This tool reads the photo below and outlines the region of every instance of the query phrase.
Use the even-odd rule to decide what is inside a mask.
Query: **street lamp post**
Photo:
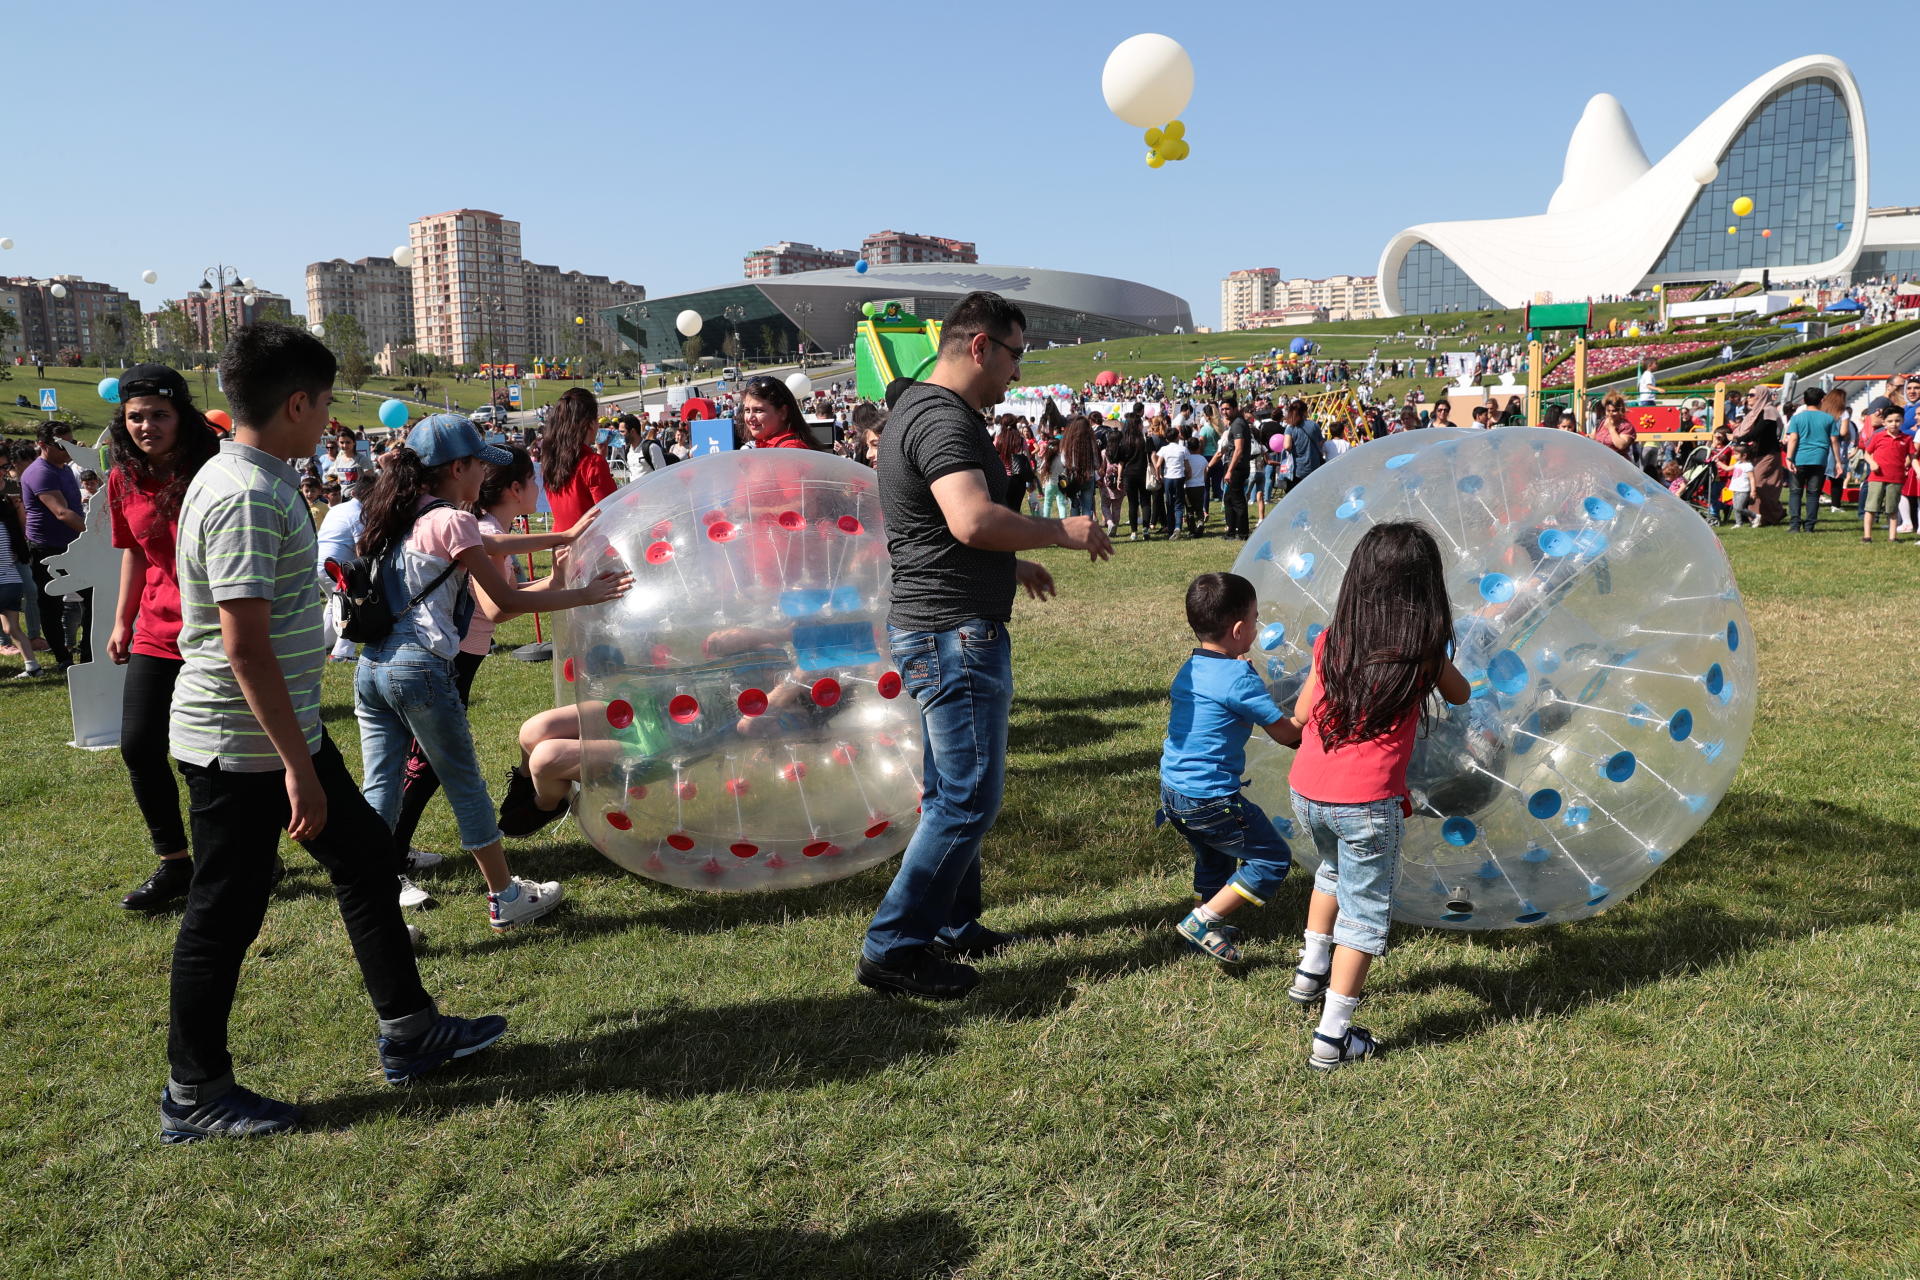
[[[808,321],[815,309],[812,301],[800,301],[792,305],[792,312],[796,318],[798,337],[796,344],[796,357],[801,366],[805,366],[804,349],[811,338],[808,328]]]
[[[216,357],[226,340],[228,324],[228,295],[231,289],[243,291],[243,306],[251,305],[254,299],[252,278],[241,276],[237,269],[223,264],[218,264],[203,270],[203,277],[196,291],[203,302],[202,312],[205,316],[213,298],[217,295],[219,299],[219,333],[216,341],[213,317],[207,315],[207,327],[202,337]],[[202,362],[203,400],[207,398],[207,366]]]
[[[747,316],[747,310],[743,305],[736,304],[723,307],[722,315],[729,322],[732,348],[729,354],[732,363],[738,365],[742,359],[742,351],[738,331],[739,322]]]

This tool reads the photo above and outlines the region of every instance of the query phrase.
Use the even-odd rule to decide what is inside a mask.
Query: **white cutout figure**
[[[106,642],[114,624],[123,551],[112,546],[107,484],[103,483],[85,505],[86,527],[63,553],[45,562],[53,576],[48,592],[59,597],[94,587],[89,628],[93,660],[70,667],[68,681],[73,736],[68,745],[89,750],[107,750],[119,747],[126,668],[113,663],[106,657]],[[74,462],[105,476],[104,450],[69,446]]]

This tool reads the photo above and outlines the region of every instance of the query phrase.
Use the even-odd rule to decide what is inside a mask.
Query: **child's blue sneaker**
[[[1315,1030],[1308,1060],[1308,1066],[1321,1071],[1330,1071],[1348,1063],[1379,1056],[1383,1051],[1371,1033],[1364,1028],[1354,1025],[1341,1037],[1330,1037]]]
[[[1303,968],[1296,968],[1293,980],[1287,992],[1288,998],[1297,1004],[1304,1006],[1312,1004],[1323,997],[1328,987],[1330,971],[1317,974],[1312,973]]]
[[[380,1060],[387,1082],[396,1085],[407,1084],[452,1060],[476,1053],[496,1043],[508,1029],[506,1019],[498,1014],[470,1020],[441,1014],[434,1025],[422,1035],[404,1040],[382,1036],[378,1041]]]
[[[1175,928],[1181,937],[1197,949],[1226,964],[1242,963],[1242,955],[1237,945],[1240,929],[1217,921],[1211,922],[1203,920],[1195,910],[1189,913]]]
[[[167,1144],[188,1143],[211,1137],[242,1138],[267,1136],[292,1130],[300,1124],[300,1109],[291,1104],[267,1098],[241,1086],[236,1085],[215,1099],[193,1104],[174,1101],[170,1089],[164,1090],[160,1105],[162,1120],[161,1140]]]

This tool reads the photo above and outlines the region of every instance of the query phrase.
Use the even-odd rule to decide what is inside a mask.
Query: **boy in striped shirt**
[[[507,1024],[497,1015],[469,1021],[440,1014],[421,983],[392,885],[400,867],[391,834],[366,802],[320,723],[320,680],[324,659],[313,525],[288,458],[310,458],[327,424],[336,360],[316,338],[290,327],[261,322],[238,331],[221,357],[220,372],[234,418],[233,434],[195,477],[181,505],[177,535],[184,663],[171,708],[170,745],[189,787],[194,873],[174,953],[168,1042],[169,1082],[161,1103],[163,1142],[266,1135],[296,1128],[300,1110],[237,1085],[227,1047],[228,1022],[242,961],[265,916],[281,830],[300,842],[327,871],[379,1024],[379,1054],[388,1081],[399,1085],[499,1040]]]

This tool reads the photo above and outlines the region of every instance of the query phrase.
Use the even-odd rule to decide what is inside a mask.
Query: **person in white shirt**
[[[1184,503],[1184,489],[1189,466],[1192,460],[1186,445],[1177,433],[1169,441],[1156,451],[1155,458],[1159,472],[1167,521],[1162,530],[1164,536],[1170,539],[1181,535]]]

